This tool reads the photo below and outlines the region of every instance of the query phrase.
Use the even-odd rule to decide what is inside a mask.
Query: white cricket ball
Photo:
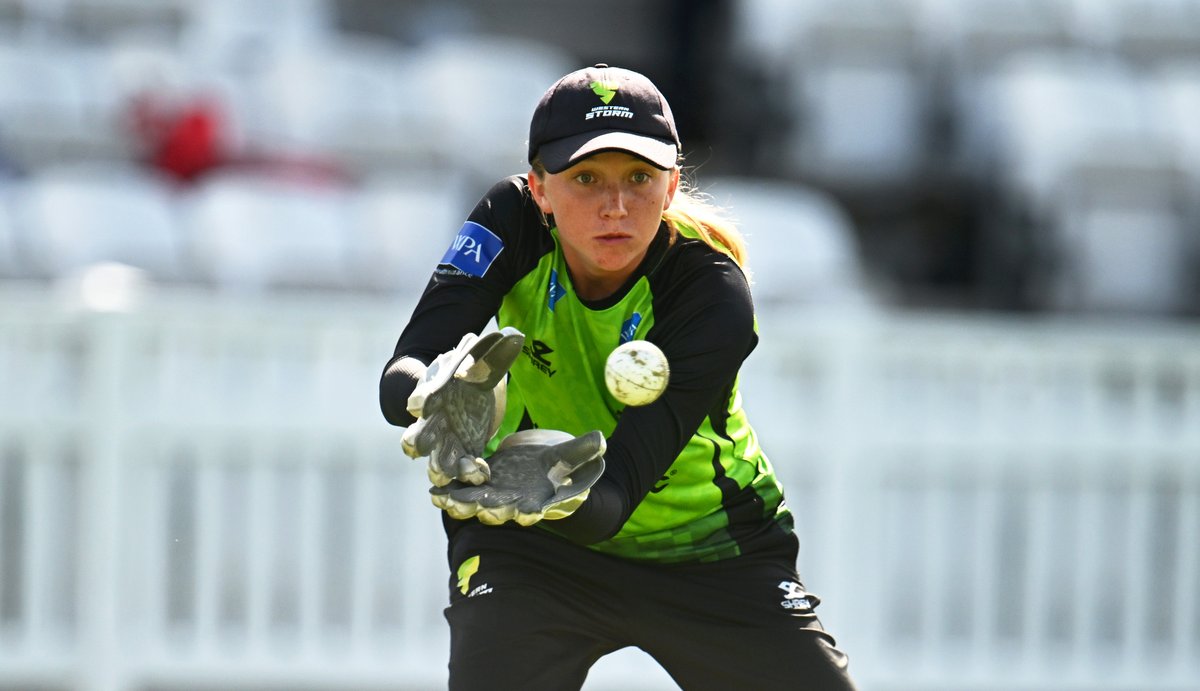
[[[614,398],[628,406],[642,406],[647,405],[658,399],[667,387],[669,379],[669,364],[663,352],[654,344],[644,340],[633,340],[620,345],[611,352],[607,359],[604,373],[607,388]]]

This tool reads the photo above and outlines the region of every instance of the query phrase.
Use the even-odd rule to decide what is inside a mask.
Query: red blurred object
[[[191,182],[207,172],[228,162],[224,138],[225,134],[223,117],[218,106],[210,99],[196,98],[177,106],[168,103],[166,99],[150,94],[139,94],[131,102],[131,118],[135,135],[141,139],[147,160],[156,167],[183,182]]]
[[[131,98],[128,112],[130,127],[140,146],[143,160],[181,183],[192,183],[217,168],[235,168],[242,172],[278,178],[295,183],[319,186],[344,185],[352,182],[351,177],[336,160],[302,151],[238,151],[232,139],[225,115],[218,100],[194,95],[185,100],[149,92],[142,92]]]

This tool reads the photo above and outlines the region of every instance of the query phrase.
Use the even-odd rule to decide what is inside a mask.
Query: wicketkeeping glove
[[[524,335],[516,329],[508,328],[481,336],[466,334],[456,348],[439,356],[427,367],[424,375],[407,401],[408,412],[418,418],[402,435],[402,450],[412,458],[429,457],[428,476],[435,485],[442,486],[456,480],[471,484],[484,483],[490,476],[488,464],[481,456],[487,442],[496,431],[504,413],[507,372],[520,354],[524,343]]]
[[[458,520],[474,517],[486,524],[495,525],[512,520],[526,527],[544,519],[561,519],[573,513],[586,499],[591,488],[604,472],[605,438],[598,430],[576,438],[562,431],[536,429],[517,432],[506,437],[488,459],[492,478],[478,486],[457,481],[430,489],[432,502]]]

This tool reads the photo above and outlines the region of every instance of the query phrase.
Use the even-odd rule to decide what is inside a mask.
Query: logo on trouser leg
[[[487,583],[480,584],[473,589],[471,589],[470,581],[473,575],[478,572],[480,561],[480,556],[476,555],[465,560],[459,567],[457,571],[458,580],[457,585],[461,593],[469,597],[473,597],[476,595],[490,593],[492,590]]]
[[[805,609],[811,609],[812,605],[809,594],[804,590],[803,585],[797,582],[784,580],[777,585],[784,593],[784,599],[781,603],[782,608],[790,610]]]
[[[478,570],[480,558],[477,554],[465,560],[459,567],[457,571],[458,581],[457,585],[461,593],[466,595],[470,587],[470,579]]]

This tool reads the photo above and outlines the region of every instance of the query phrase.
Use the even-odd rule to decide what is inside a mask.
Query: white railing
[[[438,512],[427,504],[424,470],[398,453],[398,431],[384,423],[376,406],[376,380],[412,305],[323,298],[257,300],[245,305],[206,295],[156,295],[126,314],[77,310],[51,295],[6,290],[0,324],[0,687],[58,686],[86,691],[124,691],[137,688],[442,688],[447,640],[442,611],[448,579]],[[862,688],[1190,688],[1200,674],[1200,329],[1159,324],[1138,326],[907,316],[836,320],[770,311],[761,315],[763,341],[744,373],[747,406],[784,481],[804,539],[800,570],[810,588],[825,598],[822,617],[848,651]],[[643,655],[625,654],[603,661],[586,688],[671,688]]]
[[[747,385],[768,402],[748,409],[762,423],[764,442],[781,468],[804,529],[803,573],[814,590],[827,596],[825,617],[854,658],[858,674],[872,688],[1193,688],[1200,682],[1200,381],[1200,331],[1179,326],[906,316],[819,326],[763,324],[764,343]]]

